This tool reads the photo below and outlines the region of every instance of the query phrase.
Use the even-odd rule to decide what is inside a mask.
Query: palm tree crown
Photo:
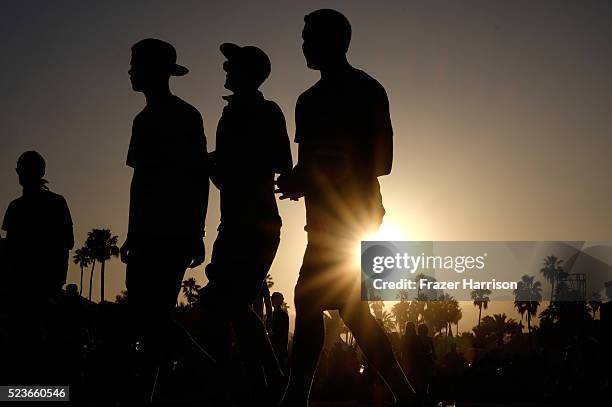
[[[84,268],[88,267],[92,260],[89,251],[85,245],[74,252],[73,259],[74,264],[77,264],[80,268],[80,278],[79,295],[82,295],[83,283],[83,276]]]
[[[105,274],[105,262],[109,260],[113,257],[118,257],[119,253],[119,248],[117,245],[118,237],[113,235],[109,229],[93,229],[89,233],[85,244],[89,251],[93,260],[98,261],[101,265],[101,294],[100,301],[104,302]]]

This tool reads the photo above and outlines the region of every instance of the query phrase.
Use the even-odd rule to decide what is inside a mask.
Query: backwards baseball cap
[[[176,49],[170,44],[164,41],[157,39],[149,38],[137,42],[132,48],[132,52],[147,62],[165,70],[172,76],[184,76],[190,71],[185,67],[176,63],[177,57]]]
[[[246,70],[252,74],[256,78],[262,82],[270,75],[271,69],[271,63],[266,53],[259,48],[254,46],[244,46],[242,47],[232,43],[223,43],[220,47],[220,51],[229,61],[238,63]]]

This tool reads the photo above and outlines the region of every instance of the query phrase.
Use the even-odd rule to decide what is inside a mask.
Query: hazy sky
[[[224,104],[222,57],[217,48],[223,42],[258,45],[268,53],[272,62],[272,75],[262,88],[267,98],[276,101],[285,113],[291,138],[294,132],[294,109],[297,96],[317,80],[317,73],[306,68],[300,46],[304,14],[321,7],[337,8],[350,19],[354,31],[349,60],[382,82],[389,95],[395,135],[394,172],[382,180],[387,227],[412,240],[612,240],[612,191],[610,187],[612,134],[612,3],[601,1],[280,1],[276,2],[150,1],[3,1],[0,16],[0,48],[2,55],[0,83],[0,211],[20,193],[14,170],[16,159],[25,150],[36,149],[46,157],[51,189],[66,196],[74,218],[77,246],[83,243],[87,231],[95,227],[107,227],[124,239],[126,231],[131,170],[124,165],[133,118],[144,105],[143,95],[132,92],[127,74],[131,45],[144,37],[158,37],[176,45],[180,62],[192,70],[188,76],[172,80],[173,91],[202,111],[210,150],[214,149],[214,132]],[[290,303],[305,243],[303,203],[283,202],[279,205],[284,224],[281,247],[270,274]],[[107,268],[107,296],[112,299],[124,286],[124,266],[114,259]],[[212,189],[208,220],[208,257],[219,219],[218,191]],[[186,273],[204,283],[202,267]],[[78,269],[71,264],[69,282],[78,282]],[[472,326],[473,315],[467,315],[462,327]],[[94,299],[99,295],[99,279],[95,276]]]

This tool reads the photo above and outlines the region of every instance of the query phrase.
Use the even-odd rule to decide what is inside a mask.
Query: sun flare
[[[407,233],[394,223],[390,222],[383,222],[377,232],[363,237],[360,242],[358,242],[353,251],[354,254],[353,259],[355,265],[361,268],[361,241],[403,241],[409,240]]]

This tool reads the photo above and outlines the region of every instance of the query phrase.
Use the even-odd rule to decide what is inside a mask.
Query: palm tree
[[[505,313],[503,314],[495,314],[492,316],[485,316],[482,320],[481,324],[473,329],[477,336],[483,337],[486,339],[494,339],[498,346],[502,346],[504,343],[504,339],[507,335],[511,335],[521,331],[521,326],[512,318],[508,319]]]
[[[448,325],[447,330],[447,336],[452,336],[452,324],[458,325],[459,320],[462,318],[462,311],[459,305],[458,301],[448,294],[444,294],[444,312],[445,320]],[[457,333],[458,335],[458,328]]]
[[[82,295],[83,285],[83,279],[84,269],[90,264],[92,260],[86,246],[83,246],[75,251],[73,258],[73,263],[79,265],[80,269],[80,278],[79,295]]]
[[[196,279],[191,277],[181,283],[181,287],[184,294],[187,300],[187,307],[193,307],[197,301],[198,293],[201,288],[201,286],[197,284]]]
[[[542,299],[542,284],[538,281],[534,281],[536,277],[525,275],[523,275],[521,279],[517,284],[517,288],[513,292],[515,296],[514,306],[521,316],[521,321],[526,312],[527,316],[528,332],[531,333],[531,317],[536,315],[539,306]]]
[[[560,274],[564,271],[562,266],[563,260],[559,259],[555,256],[548,256],[544,259],[543,266],[540,270],[540,272],[544,277],[548,281],[551,283],[551,294],[550,301],[552,302],[554,297],[555,289],[555,284]]]
[[[491,290],[485,289],[477,289],[471,292],[471,297],[474,306],[479,308],[478,325],[480,325],[481,321],[481,316],[483,307],[486,310],[488,307],[488,303],[490,300],[489,295],[491,295]]]
[[[96,262],[96,260],[93,256],[92,258],[90,253],[91,268],[90,270],[89,287],[88,300],[91,301],[92,295],[92,288],[93,278]],[[87,243],[86,241],[85,247],[87,247]]]
[[[414,301],[411,301],[408,307],[407,312],[407,320],[415,323],[416,324],[420,322],[423,319],[426,305],[426,301],[418,298]]]
[[[101,293],[100,302],[104,302],[105,292],[105,262],[113,257],[118,257],[119,253],[119,247],[117,246],[118,238],[117,236],[113,236],[109,229],[93,229],[88,235],[86,242],[86,246],[90,252],[93,259],[101,264]],[[90,287],[90,297],[91,295],[91,285]],[[92,268],[92,276],[93,274],[93,266]]]
[[[373,314],[376,319],[381,319],[383,318],[384,308],[384,302],[380,300],[380,297],[375,297],[374,301],[369,301],[369,305],[371,310]]]
[[[408,321],[408,314],[409,302],[405,301],[401,301],[393,305],[391,309],[391,313],[393,317],[398,328],[398,332],[402,335],[404,331],[406,322]]]
[[[389,333],[394,331],[395,323],[395,321],[392,314],[387,311],[383,311],[382,314],[382,318],[379,320],[382,322],[382,326],[385,331],[385,332]]]

